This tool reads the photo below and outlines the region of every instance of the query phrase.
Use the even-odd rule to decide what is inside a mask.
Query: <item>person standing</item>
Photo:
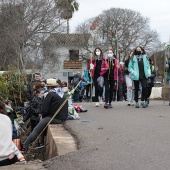
[[[95,99],[96,105],[94,106],[99,107],[99,102],[101,106],[102,102],[102,97],[103,89],[104,88],[100,87],[99,88],[98,79],[100,76],[101,69],[101,65],[103,61],[104,58],[102,50],[100,48],[96,48],[94,51],[92,58],[89,63],[89,66],[88,67],[90,71],[91,76],[93,79],[94,84],[95,88]]]
[[[81,76],[80,72],[77,72],[74,76],[72,81],[73,87],[74,89],[80,81],[81,80]],[[73,95],[73,101],[75,102],[79,102],[79,96],[80,90],[80,86],[78,86],[77,89],[76,89],[74,94]]]
[[[85,82],[86,90],[86,101],[89,102],[87,101],[91,100],[92,94],[92,82],[93,84],[92,77],[91,78],[90,73],[88,69],[87,69],[83,71],[85,72],[84,73],[83,77]],[[89,94],[90,92],[90,96],[89,98]]]
[[[133,52],[131,52],[127,60],[125,60],[124,69],[125,77],[126,81],[127,93],[127,98],[128,104],[126,105],[130,106],[134,106],[133,102],[134,100],[133,85],[134,87],[133,82],[131,75],[131,74],[128,70],[128,68],[129,62],[133,55]]]
[[[113,50],[109,49],[111,50],[108,50],[107,59],[104,59],[101,66],[101,71],[100,75],[104,77],[105,94],[105,103],[104,108],[109,109],[107,108],[112,108],[111,101],[112,103],[113,97],[113,92],[114,86],[116,82],[118,79],[118,75],[119,63],[117,59],[115,57]]]
[[[123,101],[123,97],[126,102],[126,94],[125,96],[126,90],[125,75],[124,71],[123,70],[124,63],[122,62],[120,62],[120,66],[118,70],[118,101]]]
[[[147,82],[148,76],[149,78],[151,74],[150,65],[148,59],[146,56],[145,50],[140,46],[137,46],[135,50],[134,51],[133,56],[130,61],[129,63],[128,70],[131,73],[133,81],[134,81],[135,91],[135,96],[136,108],[139,108],[138,98],[139,84],[141,81],[142,87],[141,105],[141,106],[146,109],[146,105],[147,89]]]
[[[166,62],[165,72],[167,72],[167,82],[169,86],[170,84],[170,57],[169,57]]]
[[[149,99],[152,91],[152,87],[154,87],[154,79],[156,76],[156,72],[155,68],[153,64],[153,62],[150,57],[149,61],[150,65],[151,75],[148,79],[147,90],[147,102],[146,106],[150,105],[149,104]]]

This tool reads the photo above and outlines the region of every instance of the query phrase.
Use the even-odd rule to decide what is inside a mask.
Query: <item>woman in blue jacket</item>
[[[138,97],[139,85],[140,81],[142,85],[142,89],[141,106],[144,108],[146,108],[147,101],[147,82],[148,76],[149,78],[151,74],[150,65],[148,59],[146,56],[145,50],[141,47],[139,46],[138,45],[134,51],[133,55],[134,55],[130,61],[128,67],[128,69],[132,76],[132,80],[134,81],[135,91],[135,96],[136,108],[139,108]]]
[[[92,83],[93,85],[92,76],[91,78],[90,73],[88,69],[87,69],[83,71],[85,72],[84,73],[83,77],[85,82],[86,90],[86,100],[87,102],[91,99],[92,95],[91,97],[92,93]],[[90,91],[90,99],[89,97],[88,93],[89,94]]]

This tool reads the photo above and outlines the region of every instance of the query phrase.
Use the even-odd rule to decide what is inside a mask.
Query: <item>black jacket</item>
[[[53,92],[49,92],[47,96],[45,97],[42,107],[42,118],[47,117],[52,117],[56,112],[62,104],[66,99],[67,98],[65,97],[64,95],[62,99],[58,94],[57,94]],[[64,120],[66,120],[68,116],[68,100],[66,103],[59,112],[56,116],[55,119]]]
[[[41,81],[37,81],[33,80],[35,81],[31,81],[27,86],[26,98],[30,101],[33,99],[33,95],[34,89],[33,90],[34,82],[39,82]]]
[[[128,71],[129,59],[125,60],[125,61],[123,70],[126,75],[127,75],[131,72]]]

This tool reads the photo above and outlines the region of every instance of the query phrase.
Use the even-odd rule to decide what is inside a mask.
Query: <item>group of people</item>
[[[83,79],[78,72],[73,78],[72,85],[74,90],[70,91],[73,96],[73,100],[74,102],[78,101],[80,89],[84,87],[86,96],[86,99],[89,99],[89,92],[92,97],[92,88],[95,87],[95,95],[94,99],[96,103],[95,106],[98,107],[103,103],[103,99],[105,100],[104,109],[112,108],[112,102],[117,91],[123,92],[126,86],[127,92],[127,96],[128,106],[134,106],[133,101],[136,101],[135,107],[137,108],[141,107],[146,108],[149,103],[149,99],[154,83],[154,79],[156,75],[152,60],[147,58],[145,51],[142,47],[138,46],[130,54],[127,60],[123,63],[119,62],[112,49],[108,50],[106,57],[100,48],[96,48],[91,59],[88,64],[87,68],[84,72]],[[25,123],[30,118],[31,132],[24,143],[24,147],[28,146],[33,142],[34,142],[41,132],[44,131],[38,141],[37,145],[41,147],[44,143],[45,129],[49,122],[53,124],[60,124],[68,118],[68,101],[66,100],[68,97],[67,91],[68,93],[67,83],[59,80],[53,79],[42,80],[40,73],[35,73],[35,79],[31,82],[28,85],[26,96],[29,102],[29,105],[26,110],[26,114],[23,120]],[[14,136],[15,128],[14,122],[11,114],[13,110],[7,102],[9,100],[0,101],[0,166],[12,164],[19,160],[21,161],[25,160],[23,156],[12,140]],[[138,98],[139,87],[141,83],[141,105],[139,105]],[[63,105],[61,109],[59,109],[61,105]],[[59,110],[58,114],[55,113]]]
[[[139,87],[141,86],[141,107],[146,108],[149,103],[149,98],[151,94],[152,88],[154,85],[154,79],[156,75],[155,68],[151,59],[147,57],[145,51],[142,47],[138,46],[130,54],[127,60],[123,63],[118,61],[112,49],[108,50],[107,55],[108,56],[104,56],[102,51],[99,47],[95,49],[92,57],[88,65],[88,69],[85,72],[84,80],[87,82],[86,94],[87,94],[92,83],[94,84],[95,92],[95,102],[96,102],[95,106],[98,107],[102,104],[103,90],[104,88],[104,99],[105,101],[104,108],[109,109],[107,108],[112,108],[112,102],[114,98],[115,91],[121,90],[121,92],[126,90],[123,90],[126,86],[128,106],[134,106],[133,102],[135,99],[135,107],[138,108],[140,107],[138,100]],[[88,78],[86,78],[87,76],[88,74]]]
[[[27,89],[26,96],[29,101],[29,104],[23,116],[23,122],[27,122],[28,118],[30,120],[31,132],[23,144],[23,148],[27,148],[29,145],[35,141],[41,132],[43,132],[37,141],[35,146],[42,147],[44,143],[44,137],[46,133],[46,129],[45,129],[49,122],[52,124],[60,124],[68,118],[68,101],[65,99],[68,97],[67,93],[67,89],[63,88],[64,84],[60,80],[52,79],[47,79],[47,82],[41,79],[41,75],[39,73],[35,73],[35,77],[34,81],[30,82]],[[12,141],[14,136],[17,138],[17,135],[15,136],[16,128],[13,120],[10,116],[13,109],[6,104],[4,99],[4,101],[0,101],[0,159],[0,166],[10,165],[18,161],[25,161],[24,157],[21,153],[19,149]],[[63,105],[61,109],[59,109],[61,105]]]

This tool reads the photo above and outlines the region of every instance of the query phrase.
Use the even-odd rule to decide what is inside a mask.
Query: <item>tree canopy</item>
[[[92,45],[95,46],[100,46],[105,50],[111,48],[120,53],[122,54],[124,58],[128,55],[130,51],[134,49],[137,45],[140,45],[145,48],[146,51],[151,51],[155,44],[160,43],[158,33],[150,28],[149,24],[149,20],[147,17],[143,17],[139,12],[127,9],[116,8],[112,8],[110,9],[102,12],[100,15],[90,19],[86,21],[77,27],[77,32],[82,33],[89,33],[91,32],[93,36],[93,40]],[[89,51],[89,46],[88,49]]]

